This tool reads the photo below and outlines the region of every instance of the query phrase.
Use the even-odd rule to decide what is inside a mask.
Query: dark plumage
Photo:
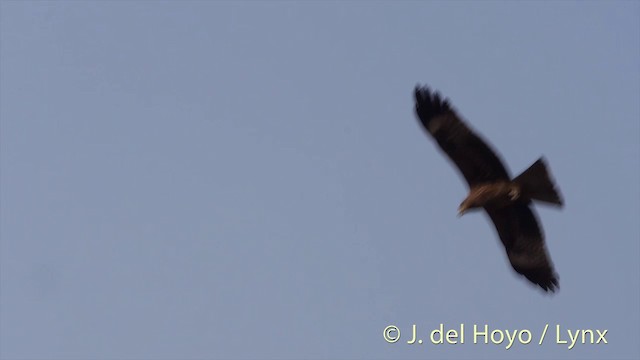
[[[559,286],[557,277],[545,245],[543,233],[532,207],[532,200],[540,201],[562,207],[563,202],[550,176],[542,157],[520,175],[512,179],[502,161],[490,147],[464,123],[446,99],[442,99],[438,93],[432,93],[428,87],[415,87],[416,113],[425,130],[434,138],[442,150],[458,168],[469,185],[469,196],[460,204],[459,216],[471,209],[484,208],[491,219],[506,250],[510,263],[515,270],[546,291],[555,291]]]

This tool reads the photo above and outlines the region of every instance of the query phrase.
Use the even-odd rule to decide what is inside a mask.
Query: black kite
[[[513,268],[533,283],[539,285],[543,290],[554,292],[559,285],[557,276],[545,246],[543,233],[532,207],[532,200],[541,201],[562,207],[563,202],[552,180],[542,157],[521,174],[513,179],[495,152],[476,134],[469,128],[450,105],[447,99],[442,99],[438,93],[432,93],[428,87],[416,87],[415,92],[416,105],[415,110],[420,122],[426,130],[436,141],[442,150],[459,169],[469,185],[469,194],[459,207],[459,216],[472,209],[483,208],[491,219],[506,250],[508,258]]]

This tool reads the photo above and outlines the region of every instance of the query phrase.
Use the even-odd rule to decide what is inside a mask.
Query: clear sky
[[[1,1],[0,8],[0,358],[6,359],[349,359],[354,358],[637,359],[640,355],[640,3],[636,1],[489,2],[139,1]],[[457,218],[455,209],[466,195],[467,186],[414,118],[412,91],[417,83],[428,84],[448,97],[463,116],[499,151],[514,176],[544,155],[567,203],[564,209],[536,207],[560,281],[561,291],[550,297],[515,274],[488,218],[479,212]],[[473,344],[473,325],[532,334],[530,344]],[[607,344],[557,344],[557,324],[561,341],[569,340],[567,330],[606,330]],[[428,334],[442,322],[445,330],[465,325],[465,344],[432,345]],[[383,329],[389,325],[399,326],[402,338],[394,345],[383,340]],[[424,344],[408,345],[414,323]],[[537,344],[546,324],[550,325],[543,345]]]

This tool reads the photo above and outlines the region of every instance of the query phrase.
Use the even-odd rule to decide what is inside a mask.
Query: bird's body
[[[520,175],[512,179],[502,162],[493,150],[476,134],[468,127],[445,100],[425,87],[421,88],[417,87],[415,91],[416,105],[416,113],[425,130],[434,138],[441,149],[456,165],[469,185],[469,195],[459,206],[459,216],[471,209],[483,208],[491,219],[505,248],[512,267],[530,281],[546,291],[554,291],[558,286],[558,281],[544,242],[544,236],[531,206],[533,201],[540,201],[559,206],[564,205],[542,157]]]
[[[521,189],[518,184],[510,181],[497,181],[492,183],[483,183],[475,185],[470,188],[468,197],[464,200],[459,209],[461,215],[469,209],[489,207],[492,208],[501,208],[512,204],[520,198]]]

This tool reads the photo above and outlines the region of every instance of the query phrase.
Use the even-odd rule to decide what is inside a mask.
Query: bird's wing
[[[501,180],[510,180],[510,176],[503,163],[489,145],[470,129],[449,104],[447,100],[441,100],[439,93],[433,93],[426,87],[416,87],[415,92],[416,105],[415,110],[420,121],[428,133],[432,135],[442,149],[460,170],[470,187],[476,184]]]
[[[544,290],[553,292],[560,286],[545,244],[544,238],[535,215],[527,202],[518,202],[506,207],[497,209],[485,208],[494,225],[505,248],[510,262],[514,269],[533,283],[538,285]]]

